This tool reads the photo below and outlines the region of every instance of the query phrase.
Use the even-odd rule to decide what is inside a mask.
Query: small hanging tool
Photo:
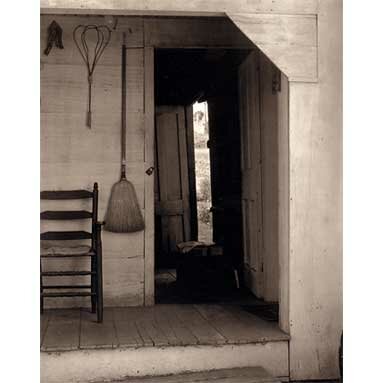
[[[43,53],[48,56],[53,46],[53,44],[60,49],[63,49],[62,36],[62,29],[58,23],[54,20],[53,20],[49,26],[48,29],[48,37],[47,46]]]
[[[111,30],[105,25],[78,25],[73,32],[73,38],[76,45],[87,67],[88,75],[88,108],[87,112],[86,125],[91,128],[92,119],[91,104],[92,100],[91,95],[92,91],[93,73],[98,62],[109,42],[111,37]],[[96,37],[96,41],[93,45],[93,49],[89,49],[87,38],[87,34],[91,31],[95,32]]]

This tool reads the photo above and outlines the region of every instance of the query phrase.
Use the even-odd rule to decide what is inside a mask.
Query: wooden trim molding
[[[227,13],[239,12],[242,13],[264,13],[287,14],[317,14],[318,4],[318,0],[259,0],[255,1],[241,0],[193,0],[189,1],[179,0],[112,0],[40,0],[41,13],[50,14],[93,14],[104,15],[111,14],[115,15],[168,16],[223,16]]]
[[[317,15],[289,15],[228,13],[228,16],[233,22],[270,60],[288,77],[289,81],[312,82],[317,82]]]
[[[148,31],[144,44],[150,46],[169,45],[168,39],[174,44],[171,31],[187,29],[176,46],[182,46],[183,39],[185,47],[191,47],[216,44],[222,45],[221,40],[214,39],[210,41],[212,36],[220,36],[224,30],[228,33],[222,39],[228,41],[229,46],[249,47],[252,42],[288,77],[289,81],[310,82],[317,82],[318,73],[317,42],[317,0],[300,1],[296,0],[260,0],[256,2],[223,0],[219,1],[213,0],[208,2],[197,0],[187,2],[175,0],[162,1],[144,0],[116,0],[112,2],[103,0],[41,0],[41,14],[130,15],[185,16],[227,16],[246,37],[240,38],[242,34],[230,33],[230,25],[222,29],[220,24],[210,22],[222,31],[217,33],[195,34],[197,40],[189,41],[187,30],[190,26],[184,25],[185,20],[180,23],[177,19],[170,20],[166,23],[155,19],[145,21],[145,27]],[[237,35],[238,39],[231,41],[229,37]],[[201,28],[196,32],[206,30]],[[202,23],[206,22],[201,18]]]
[[[145,256],[144,273],[144,306],[150,306],[154,304],[154,283],[155,273],[154,268],[155,258],[155,251],[154,238],[155,234],[154,219],[154,174],[145,174],[145,235],[144,239],[145,247],[144,252]],[[154,166],[154,78],[154,49],[147,47],[144,50],[144,77],[145,81],[144,100],[145,122],[145,170]]]

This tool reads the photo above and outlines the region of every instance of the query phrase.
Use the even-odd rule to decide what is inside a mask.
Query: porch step
[[[93,349],[88,348],[59,352],[42,352],[40,356],[41,383],[112,382],[121,381],[125,383],[163,383],[167,382],[178,383],[184,382],[223,383],[272,383],[288,381],[288,341],[275,341],[250,344],[220,345],[213,346],[208,345],[175,346],[161,347],[149,346],[136,348],[128,347],[99,348],[96,344]],[[98,323],[90,323],[87,332],[84,336],[84,342],[91,334],[97,334],[100,338],[104,332]],[[259,368],[264,368],[270,375],[259,375]],[[60,322],[52,331],[62,331],[62,326]],[[238,376],[232,374],[242,371]],[[222,374],[221,378],[213,374]],[[105,326],[109,322],[104,320]]]
[[[280,380],[271,376],[263,367],[247,367],[243,368],[224,369],[209,371],[205,371],[193,373],[187,373],[174,375],[158,376],[135,378],[131,378],[118,382],[121,383],[280,383]]]

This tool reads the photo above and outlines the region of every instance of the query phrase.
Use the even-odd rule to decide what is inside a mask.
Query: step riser
[[[185,372],[201,371],[242,367],[263,367],[272,376],[286,380],[288,376],[288,342],[277,342],[237,345],[213,346],[159,347],[145,347],[137,349],[101,349],[72,351],[57,353],[41,352],[41,383],[66,383],[117,380],[129,376],[139,376],[177,374]]]

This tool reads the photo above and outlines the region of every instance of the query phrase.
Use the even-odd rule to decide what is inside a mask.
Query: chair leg
[[[238,271],[237,269],[233,269],[234,273],[234,276],[236,284],[236,288],[238,289],[240,288],[240,284],[238,275]]]
[[[44,306],[43,289],[43,284],[42,271],[41,258],[40,261],[40,314],[43,314],[44,310]]]
[[[91,293],[93,294],[97,294],[97,278],[95,274],[92,274],[91,277]],[[96,312],[97,301],[97,297],[96,295],[92,295],[91,298],[91,312],[94,313]],[[96,264],[97,262],[94,256],[92,256],[91,259],[91,270],[93,273],[97,271],[96,268]]]
[[[102,251],[101,240],[100,238],[97,250],[97,320],[100,324],[103,320],[103,286],[102,265]]]

